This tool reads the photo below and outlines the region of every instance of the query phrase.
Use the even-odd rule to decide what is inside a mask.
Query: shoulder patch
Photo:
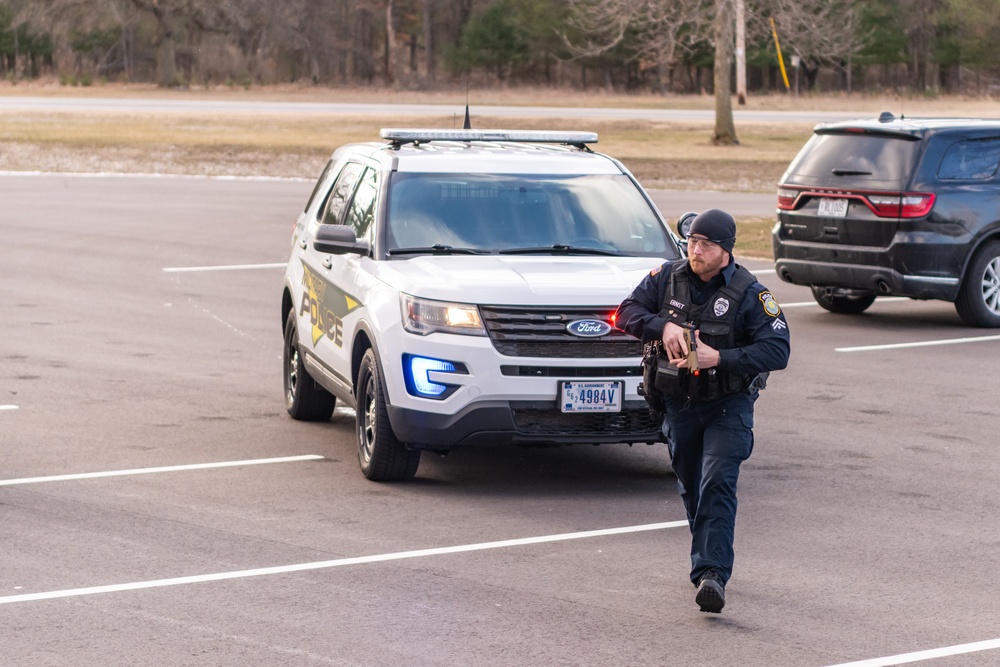
[[[654,268],[650,271],[650,276],[656,276],[662,270],[663,266],[661,265]]]
[[[781,313],[781,309],[770,292],[767,291],[760,293],[759,298],[762,304],[764,312],[771,317],[778,317]]]

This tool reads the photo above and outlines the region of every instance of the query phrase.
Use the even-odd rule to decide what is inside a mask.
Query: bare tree
[[[425,61],[425,71],[428,80],[433,81],[436,73],[436,56],[435,52],[436,44],[435,35],[434,14],[433,10],[435,4],[434,0],[423,0],[423,26]]]
[[[572,11],[571,23],[582,35],[575,43],[571,36],[563,36],[567,44],[576,56],[603,54],[628,38],[634,47],[635,58],[654,58],[659,65],[674,64],[677,48],[705,35],[708,17],[714,14],[712,25],[715,49],[714,90],[716,112],[713,143],[721,145],[737,144],[730,89],[734,34],[734,13],[733,0],[715,0],[714,12],[701,0],[568,0]]]
[[[385,71],[386,82],[391,85],[396,79],[398,66],[397,63],[396,34],[394,12],[394,0],[386,0],[385,19],[386,40],[385,49]]]
[[[714,31],[715,43],[714,84],[715,110],[715,127],[712,142],[717,145],[735,145],[739,143],[736,135],[731,96],[731,72],[734,41],[734,9],[733,0],[717,0]]]
[[[591,57],[601,55],[627,42],[631,46],[631,60],[655,62],[662,82],[668,69],[676,63],[679,50],[690,44],[707,25],[705,0],[567,0],[570,13],[568,22],[574,34],[563,33],[562,38],[574,57]]]
[[[937,18],[942,7],[942,0],[907,0],[902,4],[904,11],[904,29],[908,42],[910,85],[917,90],[925,90],[929,83],[929,68],[937,25]]]
[[[850,90],[850,70],[853,56],[872,41],[872,33],[859,31],[856,9],[862,0],[759,0],[749,16],[754,23],[751,29],[759,36],[765,37],[771,33],[767,18],[774,17],[780,34],[784,52],[799,56],[810,87],[814,84],[816,75],[822,65],[844,70],[848,80],[848,90]]]

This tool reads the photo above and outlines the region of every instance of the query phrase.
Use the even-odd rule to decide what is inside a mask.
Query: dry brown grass
[[[737,240],[734,251],[737,258],[748,258],[773,259],[773,254],[771,238],[771,231],[775,224],[775,219],[771,217],[765,218],[749,217],[737,219]]]
[[[314,178],[333,149],[340,144],[376,138],[379,128],[387,126],[457,127],[463,119],[453,114],[436,116],[356,115],[205,113],[177,110],[137,114],[114,111],[0,112],[0,171],[109,171]],[[472,90],[468,95],[477,126],[531,129],[585,129],[600,133],[598,149],[620,158],[648,188],[770,192],[791,158],[811,133],[812,123],[738,123],[739,147],[711,146],[711,122],[688,122],[503,118],[475,115],[476,106],[520,106],[712,109],[712,96],[611,95],[600,92],[556,91],[545,89]],[[140,85],[107,85],[82,88],[63,87],[51,81],[15,86],[0,82],[0,95],[149,98],[183,100],[403,103],[462,105],[467,95],[462,89],[423,92],[376,89],[338,89],[292,86],[247,89],[232,87],[175,91]],[[824,96],[774,94],[751,97],[743,110],[842,110],[870,116],[883,109],[910,115],[994,116],[996,104],[987,99],[828,95]]]
[[[343,143],[375,138],[380,126],[454,127],[462,121],[456,116],[399,117],[391,114],[325,117],[313,114],[291,115],[173,111],[137,114],[117,112],[9,112],[0,113],[0,170],[98,170],[113,166],[130,171],[230,173],[312,178],[332,149]],[[474,116],[478,127],[516,127],[526,129],[586,129],[600,133],[599,149],[622,159],[648,187],[659,188],[770,191],[786,164],[809,135],[812,124],[739,123],[737,130],[741,144],[735,148],[710,145],[711,123],[688,122],[590,121]],[[181,100],[407,103],[462,105],[467,96],[463,89],[423,92],[384,89],[335,89],[289,85],[260,88],[221,87],[180,91],[159,89],[151,86],[111,84],[81,88],[46,81],[20,85],[0,84],[0,95],[150,98]],[[774,94],[750,97],[746,110],[856,110],[863,116],[885,109],[913,114],[984,115],[995,113],[992,100],[952,98],[943,99],[833,95],[824,96]],[[520,88],[469,91],[474,114],[476,105],[712,109],[712,96],[613,95],[603,93]]]

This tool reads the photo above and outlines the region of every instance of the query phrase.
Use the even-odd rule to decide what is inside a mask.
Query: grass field
[[[137,114],[112,111],[59,112],[0,111],[0,171],[68,171],[267,176],[314,179],[334,147],[346,142],[376,139],[381,126],[460,127],[463,119],[454,115],[401,117],[387,110],[386,115],[338,116],[201,113],[176,111]],[[590,121],[477,116],[476,105],[695,109],[713,109],[711,96],[629,96],[565,91],[501,89],[468,92],[475,126],[527,129],[578,129],[598,132],[600,139],[597,149],[620,158],[647,188],[771,192],[791,158],[811,134],[812,123],[737,123],[738,146],[721,147],[710,144],[712,124],[692,122]],[[376,102],[462,105],[467,98],[464,89],[433,93],[370,89],[347,90],[292,86],[246,89],[234,87],[179,91],[121,84],[76,88],[43,82],[27,85],[0,84],[0,96],[57,96],[322,102]],[[995,116],[995,103],[987,99],[818,96],[775,95],[751,97],[744,110],[856,110],[859,116],[869,116],[885,110],[912,115]],[[739,253],[770,257],[769,232],[772,220],[741,220]]]

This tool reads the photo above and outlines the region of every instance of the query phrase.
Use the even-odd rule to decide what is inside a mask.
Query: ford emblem
[[[585,319],[583,320],[577,320],[570,323],[566,326],[567,331],[574,336],[583,337],[599,337],[607,334],[612,331],[611,325],[604,321],[591,319]]]

